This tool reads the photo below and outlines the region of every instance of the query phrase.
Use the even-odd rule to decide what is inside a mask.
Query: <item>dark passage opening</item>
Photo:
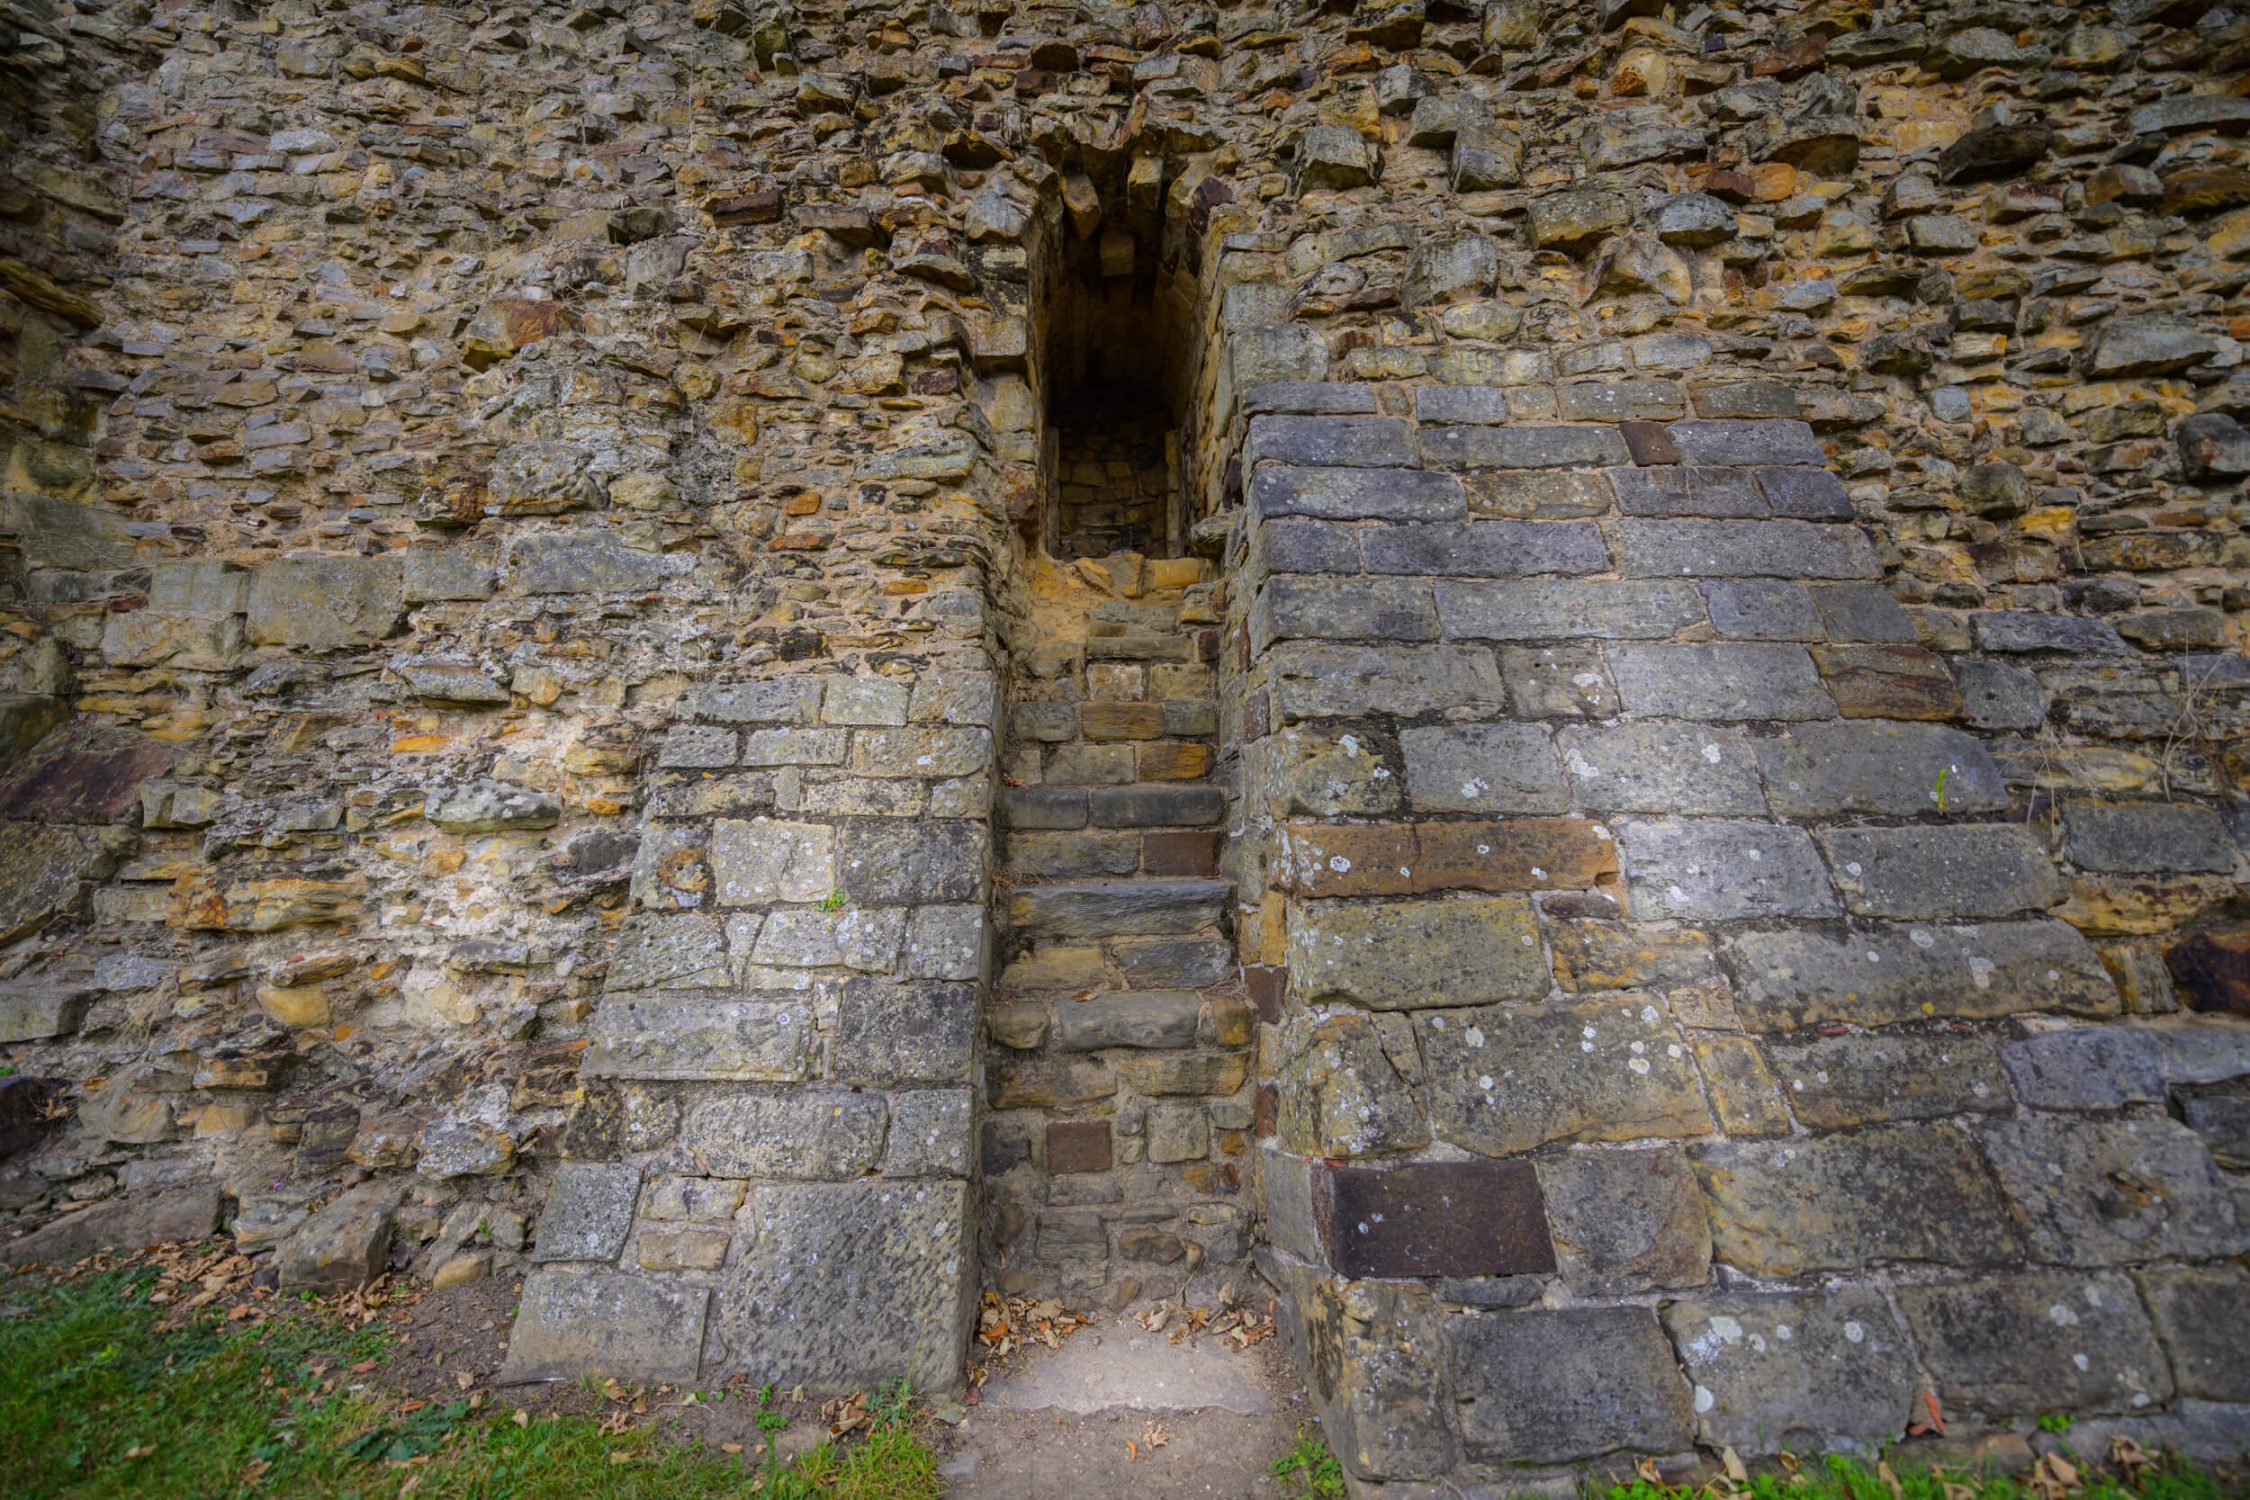
[[[1192,378],[1184,335],[1194,283],[1163,265],[1163,220],[1159,204],[1128,208],[1129,193],[1099,192],[1089,180],[1080,200],[1091,210],[1066,216],[1051,232],[1038,271],[1036,302],[1044,320],[1038,374],[1046,417],[1042,466],[1045,485],[1039,540],[1055,558],[1100,558],[1119,552],[1178,557],[1186,550],[1187,487],[1180,428]]]

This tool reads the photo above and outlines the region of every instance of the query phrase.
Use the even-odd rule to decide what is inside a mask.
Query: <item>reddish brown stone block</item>
[[[2182,998],[2192,1010],[2250,1015],[2250,929],[2227,933],[2199,933],[2167,948],[2166,963]]]
[[[1634,420],[1621,423],[1619,429],[1634,463],[1643,466],[1676,464],[1680,461],[1678,451],[1665,425],[1657,421]]]
[[[1331,1266],[1343,1277],[1493,1276],[1552,1272],[1557,1267],[1541,1190],[1530,1162],[1511,1161],[1404,1164],[1385,1168],[1316,1166],[1313,1185],[1314,1225]]]
[[[1557,817],[1418,825],[1417,890],[1428,892],[1453,889],[1495,892],[1587,888],[1618,871],[1614,841],[1600,837],[1601,825],[1587,820]]]
[[[1110,1122],[1105,1120],[1087,1121],[1054,1121],[1047,1124],[1046,1143],[1048,1170],[1054,1175],[1108,1171],[1114,1163]]]
[[[1247,994],[1261,1021],[1269,1024],[1279,1022],[1287,985],[1287,968],[1279,966],[1251,965],[1243,968]]]
[[[1152,832],[1142,835],[1142,872],[1151,875],[1202,876],[1216,873],[1220,830],[1207,830]]]
[[[1947,720],[1959,717],[1963,709],[1961,693],[1941,659],[1923,647],[1899,644],[1812,646],[1811,650],[1821,676],[1843,718],[1867,717],[1918,720]]]
[[[1366,896],[1411,894],[1420,889],[1415,872],[1417,857],[1414,827],[1402,824],[1362,825],[1292,823],[1283,829],[1282,853],[1271,878],[1279,887],[1309,896]]]
[[[1208,776],[1213,764],[1212,747],[1201,743],[1165,740],[1140,744],[1137,751],[1139,778],[1143,781],[1196,781]]]
[[[1161,738],[1164,732],[1164,709],[1161,703],[1126,701],[1094,701],[1081,704],[1079,710],[1080,730],[1084,738],[1095,741],[1132,740],[1151,740]]]

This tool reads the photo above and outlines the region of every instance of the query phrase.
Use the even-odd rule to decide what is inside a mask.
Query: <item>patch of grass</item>
[[[1271,1463],[1268,1471],[1284,1485],[1289,1500],[1342,1500],[1346,1493],[1344,1477],[1339,1461],[1328,1451],[1322,1440],[1307,1429],[1300,1429],[1291,1448]]]
[[[364,1500],[409,1495],[455,1500],[676,1500],[758,1496],[762,1500],[934,1500],[940,1492],[935,1460],[912,1431],[910,1396],[901,1389],[873,1410],[868,1435],[841,1448],[824,1442],[789,1465],[765,1465],[644,1430],[607,1431],[595,1416],[553,1416],[523,1421],[464,1401],[405,1403],[379,1381],[388,1339],[303,1312],[245,1327],[210,1318],[162,1331],[146,1273],[123,1269],[60,1283],[22,1273],[0,1279],[0,1471],[14,1500],[136,1500],[149,1496]]]
[[[2114,1474],[2075,1466],[2051,1467],[2052,1461],[2024,1477],[1970,1471],[1873,1468],[1841,1456],[1832,1456],[1789,1475],[1757,1474],[1743,1481],[1679,1487],[1644,1479],[1594,1492],[1604,1500],[1879,1500],[2087,1500],[2221,1500],[2246,1493],[2241,1476],[2212,1472],[2170,1455]]]

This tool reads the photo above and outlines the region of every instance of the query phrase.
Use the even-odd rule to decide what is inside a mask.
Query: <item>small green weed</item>
[[[2058,1434],[2067,1433],[2074,1424],[2074,1418],[2068,1413],[2056,1412],[2042,1415],[2038,1418],[2037,1425],[2041,1431]]]
[[[2131,1477],[2072,1467],[2068,1482],[2047,1468],[2023,1478],[1977,1471],[1870,1467],[1843,1456],[1832,1456],[1787,1475],[1759,1473],[1742,1483],[1723,1482],[1696,1487],[1668,1485],[1645,1479],[1592,1492],[1603,1500],[1813,1500],[2054,1500],[2067,1495],[2072,1500],[2220,1500],[2245,1493],[2241,1475],[2216,1473],[2171,1457],[2142,1465]]]
[[[849,903],[848,894],[840,887],[834,889],[818,903],[818,909],[826,913],[833,913],[844,909]]]
[[[1272,1461],[1268,1471],[1287,1487],[1288,1500],[1341,1500],[1346,1493],[1343,1471],[1339,1462],[1326,1448],[1321,1439],[1308,1430],[1300,1429],[1290,1450]]]

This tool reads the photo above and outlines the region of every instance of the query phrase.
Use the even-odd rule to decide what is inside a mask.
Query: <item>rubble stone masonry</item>
[[[2250,1447],[2250,363],[2250,7],[2224,0],[1755,3],[1373,0],[1161,6],[662,0],[636,5],[0,1],[0,1197],[13,1261],[223,1231],[291,1287],[522,1276],[511,1376],[956,1386],[982,1288],[1098,1308],[1272,1300],[1351,1483],[1382,1495],[1496,1494],[1657,1459],[1885,1445],[1942,1411],[1950,1451],[2006,1457],[2054,1410],[2089,1453],[2115,1433],[2213,1455]]]

